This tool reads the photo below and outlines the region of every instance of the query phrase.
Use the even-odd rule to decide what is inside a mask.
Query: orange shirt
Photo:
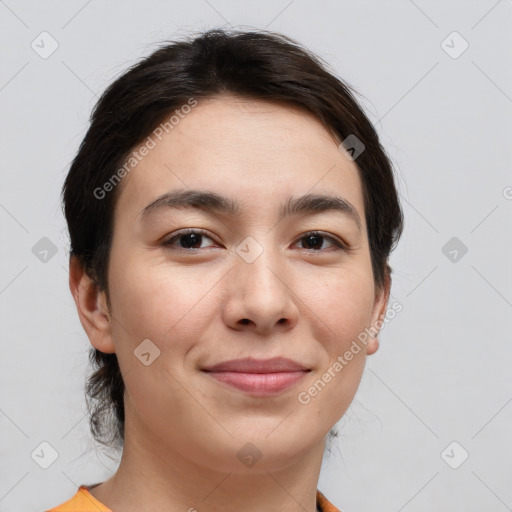
[[[96,499],[88,490],[87,486],[81,485],[76,494],[69,500],[54,508],[44,511],[47,512],[112,512],[109,508]],[[317,507],[322,512],[340,512],[338,508],[331,504],[319,490],[317,490]]]

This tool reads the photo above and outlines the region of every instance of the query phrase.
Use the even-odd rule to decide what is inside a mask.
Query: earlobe
[[[372,335],[369,336],[367,345],[366,346],[366,355],[372,355],[379,349],[379,333],[383,325],[390,293],[391,281],[388,275],[384,283],[386,284],[375,294],[374,308],[372,312],[372,318],[369,330]]]
[[[379,343],[378,334],[376,334],[375,337],[371,336],[368,339],[368,341],[366,347],[366,355],[371,355],[375,353],[378,349],[379,347]]]
[[[112,325],[105,298],[105,293],[99,291],[97,286],[87,274],[76,256],[71,256],[69,264],[69,282],[70,290],[76,305],[80,321],[90,341],[91,345],[100,351],[106,353],[115,353],[115,348],[112,337],[111,326]]]

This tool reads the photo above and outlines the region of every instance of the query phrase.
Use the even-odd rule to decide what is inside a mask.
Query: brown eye
[[[345,248],[343,244],[333,237],[329,236],[317,231],[313,231],[305,234],[300,239],[302,248],[316,252],[320,252],[323,244],[325,240],[329,240],[336,248],[336,250]]]
[[[169,246],[172,248],[183,249],[185,250],[192,249],[196,250],[197,249],[203,248],[202,243],[204,239],[212,239],[203,232],[198,230],[189,229],[178,233],[174,235],[170,238],[163,242],[163,246]]]

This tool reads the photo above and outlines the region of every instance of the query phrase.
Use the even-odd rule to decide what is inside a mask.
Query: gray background
[[[375,125],[395,164],[406,221],[404,235],[390,262],[394,270],[392,295],[404,308],[382,331],[380,350],[369,359],[357,397],[339,424],[341,433],[331,456],[326,455],[318,487],[344,512],[432,511],[498,512],[512,510],[512,383],[511,379],[512,347],[512,195],[511,150],[512,73],[511,52],[512,1],[314,1],[298,0],[239,2],[233,0],[151,1],[0,1],[0,97],[2,158],[0,202],[1,244],[0,304],[2,333],[2,357],[0,361],[0,511],[40,511],[72,497],[78,485],[104,481],[118,465],[96,448],[89,433],[83,391],[89,342],[81,326],[68,288],[67,233],[58,198],[64,177],[88,125],[88,116],[99,94],[119,74],[165,39],[212,27],[267,28],[292,36],[330,63],[336,72],[364,96],[360,101]],[[30,45],[51,49],[51,42],[44,30],[59,44],[54,53],[44,59]],[[43,256],[44,236],[51,240],[57,252]],[[49,464],[52,451],[43,441],[51,445],[59,457],[45,470],[41,449]]]

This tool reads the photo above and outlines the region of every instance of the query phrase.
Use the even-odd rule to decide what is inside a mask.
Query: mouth
[[[227,361],[201,370],[222,384],[255,396],[268,396],[281,392],[292,387],[302,380],[311,370],[292,360],[284,358],[277,358],[262,360],[250,358]]]

